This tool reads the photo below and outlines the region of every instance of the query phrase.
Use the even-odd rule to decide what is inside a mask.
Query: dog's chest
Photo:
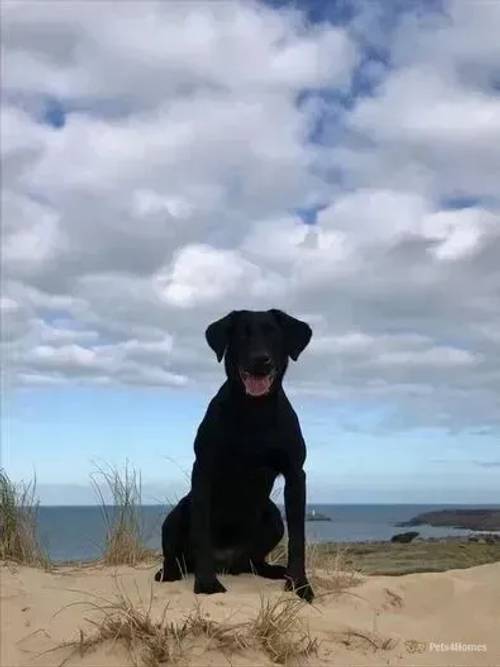
[[[220,459],[224,467],[229,468],[239,473],[252,473],[264,469],[271,470],[278,475],[284,468],[283,452],[279,445],[278,436],[272,431],[266,432],[230,433],[221,446],[219,452]]]

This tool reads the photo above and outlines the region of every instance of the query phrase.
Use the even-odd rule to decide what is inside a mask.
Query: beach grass
[[[317,654],[319,644],[317,639],[311,636],[309,629],[300,618],[299,613],[305,603],[296,595],[283,595],[277,598],[268,598],[260,595],[260,607],[256,618],[251,621],[248,628],[248,635],[256,641],[274,663],[281,664],[287,664],[291,658],[308,657]]]
[[[362,582],[361,573],[350,556],[350,545],[336,545],[334,549],[324,550],[321,544],[313,543],[306,545],[306,570],[313,588],[321,594],[325,593],[338,595]]]
[[[339,594],[361,582],[361,573],[356,568],[350,556],[350,545],[336,545],[330,544],[326,546],[315,543],[306,543],[306,573],[315,592],[320,594]],[[282,540],[268,557],[269,562],[286,566],[288,549],[286,540]]]
[[[27,483],[23,482],[16,484],[11,480],[5,470],[0,469],[0,559],[13,561],[26,565],[47,568],[50,564],[49,559],[42,548],[38,537],[37,528],[38,501],[36,495],[36,478]]]
[[[141,515],[142,495],[140,475],[135,468],[127,462],[122,470],[114,466],[96,466],[96,470],[91,474],[91,482],[99,502],[106,529],[106,534],[102,560],[105,565],[129,565],[134,566],[141,562],[155,557],[155,552],[145,546]],[[110,502],[106,500],[109,496]]]
[[[218,650],[228,656],[237,652],[252,649],[265,652],[272,662],[285,665],[292,659],[308,657],[317,654],[319,645],[300,616],[300,610],[306,604],[296,596],[284,593],[280,596],[272,599],[261,596],[260,605],[255,616],[240,622],[232,622],[231,618],[215,621],[197,600],[181,619],[169,620],[169,608],[168,601],[161,611],[153,611],[153,591],[145,602],[140,597],[135,601],[124,590],[117,577],[116,582],[117,594],[111,599],[99,597],[76,603],[82,605],[97,614],[97,618],[87,620],[92,626],[91,631],[80,629],[75,639],[60,643],[48,652],[65,650],[66,654],[60,663],[61,667],[78,654],[81,658],[102,645],[122,643],[136,667],[155,667],[188,659],[195,640],[203,640],[204,650]]]

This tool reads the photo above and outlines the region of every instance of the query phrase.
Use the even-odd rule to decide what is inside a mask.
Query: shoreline
[[[414,543],[463,543],[500,538],[500,531],[463,529],[457,530],[449,526],[434,527],[426,525],[404,528],[399,525],[403,519],[411,522],[419,511],[433,509],[430,505],[392,511],[393,504],[383,511],[376,510],[373,516],[370,510],[346,510],[326,504],[308,505],[310,513],[314,508],[315,513],[332,517],[331,521],[306,521],[306,532],[308,544],[324,549],[333,543],[343,549],[351,548],[358,549],[364,546],[383,548],[397,535],[407,531],[421,533],[415,538]],[[37,532],[44,552],[54,564],[69,563],[91,563],[99,561],[105,548],[106,540],[106,530],[96,506],[81,506],[81,514],[69,512],[60,514],[61,507],[43,507],[38,518]],[[142,545],[154,552],[161,550],[159,536],[164,507],[156,505],[140,505],[143,510],[139,539]]]
[[[461,557],[462,552],[468,556],[472,566],[482,563],[500,561],[500,533],[472,531],[467,535],[454,535],[439,537],[418,537],[408,544],[395,543],[390,540],[365,540],[357,542],[308,542],[307,549],[320,558],[336,553],[351,554],[354,561],[358,561],[365,565],[367,560],[371,570],[373,559],[376,573],[394,573],[395,569],[394,561],[404,560],[405,567],[401,567],[401,573],[429,571],[436,571],[436,561],[439,565],[438,571],[444,571],[448,558],[450,563],[450,568],[464,566]],[[67,567],[86,568],[102,565],[102,557],[91,559],[74,559],[54,560],[50,561],[50,567],[55,569]],[[161,551],[153,550],[150,558],[144,559],[144,563],[160,562],[162,558]],[[492,541],[486,540],[493,535]],[[363,558],[369,554],[370,558]]]

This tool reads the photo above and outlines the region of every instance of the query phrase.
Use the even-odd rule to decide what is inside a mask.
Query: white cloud
[[[56,348],[46,345],[35,346],[27,362],[31,362],[36,366],[38,365],[44,368],[57,368],[61,366],[66,369],[75,368],[83,369],[95,367],[97,360],[97,356],[94,350],[82,347],[78,345],[73,344],[71,345],[66,345]],[[103,364],[102,370],[105,370],[106,364]]]
[[[444,78],[429,64],[424,67],[418,66],[405,68],[388,77],[380,87],[379,96],[373,99],[363,100],[357,107],[351,117],[350,122],[355,129],[371,133],[376,133],[379,140],[410,143],[416,146],[430,142],[435,142],[439,148],[449,143],[454,144],[468,143],[474,141],[483,144],[498,134],[500,127],[499,112],[500,102],[493,96],[481,92],[468,90],[456,81]],[[392,112],[397,108],[397,116]]]
[[[65,243],[64,233],[59,226],[59,217],[56,211],[26,197],[19,197],[6,192],[3,198],[1,216],[4,221],[3,260],[9,271],[9,275],[18,276],[28,276],[32,273],[36,274],[44,265],[51,262],[64,247]]]
[[[75,2],[61,10],[49,3],[35,5],[25,12],[22,6],[8,6],[4,13],[6,53],[6,87],[30,93],[45,92],[61,97],[122,97],[135,106],[153,105],[168,97],[203,86],[239,89],[264,88],[296,90],[305,87],[348,84],[350,71],[356,61],[356,51],[344,30],[332,28],[306,28],[299,13],[287,11],[276,12],[262,5],[246,3],[198,3],[181,7],[173,3],[150,2],[125,4],[117,17],[115,3],[103,1],[99,6],[99,12],[85,2]]]
[[[403,352],[393,351],[383,354],[376,362],[389,365],[400,365],[404,367],[419,366],[427,366],[430,372],[440,367],[444,367],[469,366],[479,361],[470,351],[447,347],[440,347],[436,346],[428,349],[414,352],[406,351]]]
[[[359,190],[339,196],[332,205],[322,211],[319,216],[319,222],[322,228],[341,230],[346,236],[351,237],[358,243],[371,243],[376,241],[384,243],[396,241],[403,235],[417,231],[420,217],[426,209],[427,203],[422,197],[411,192],[403,192],[386,189],[369,189],[359,189]]]
[[[160,215],[164,220],[167,216],[182,219],[189,217],[192,213],[189,203],[180,198],[172,197],[167,197],[150,190],[137,190],[133,193],[132,206],[132,214],[144,219],[153,218]]]
[[[482,241],[486,242],[498,222],[498,218],[490,212],[474,208],[457,211],[442,211],[428,215],[423,221],[423,233],[426,237],[440,242],[432,250],[437,258],[454,260],[465,257],[479,250]]]
[[[248,261],[238,251],[220,250],[204,245],[185,246],[175,257],[170,268],[156,276],[155,281],[161,295],[170,305],[191,308],[202,303],[224,301],[231,297],[259,298],[279,298],[280,289],[284,288],[283,281],[276,275],[267,274],[258,266]]]
[[[6,3],[3,13],[2,202],[4,281],[2,320],[9,382],[33,385],[62,382],[186,386],[213,381],[220,373],[202,337],[206,324],[232,308],[281,307],[310,320],[316,332],[309,350],[290,370],[291,389],[394,410],[392,428],[435,425],[457,428],[500,424],[496,398],[500,384],[498,345],[499,310],[500,112],[498,92],[498,8],[495,4],[450,3],[444,13],[406,11],[386,30],[382,5],[364,4],[349,26],[311,25],[300,11],[279,10],[255,3],[123,3],[118,14],[115,3],[42,3]],[[305,226],[293,210],[321,206],[317,225]],[[388,50],[385,62],[366,61],[365,44]],[[66,116],[58,129],[45,121],[50,109]],[[467,200],[470,206],[456,211],[450,201]]]
[[[390,186],[426,194],[435,198],[467,195],[497,198],[500,155],[497,146],[500,141],[500,102],[498,96],[498,67],[499,50],[493,27],[498,24],[499,9],[497,3],[484,3],[478,12],[472,3],[457,1],[446,2],[442,11],[406,13],[393,30],[379,43],[389,48],[390,68],[375,88],[374,96],[360,96],[351,112],[343,118],[349,136],[332,156],[333,163],[348,172],[348,183],[357,186],[368,182],[377,187]],[[383,33],[374,28],[376,11],[368,5],[366,12],[371,18],[361,30],[363,40],[378,41]]]
[[[45,146],[47,137],[50,133],[48,129],[38,124],[25,110],[4,103],[0,109],[0,125],[2,132],[2,142],[0,146],[0,153],[6,166],[7,176],[19,176],[20,167],[27,161],[31,161],[38,156]]]

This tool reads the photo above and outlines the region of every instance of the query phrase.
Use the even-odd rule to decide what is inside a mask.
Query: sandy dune
[[[300,612],[303,622],[320,641],[317,657],[298,660],[299,664],[350,666],[374,665],[479,665],[500,666],[500,562],[469,569],[433,574],[417,574],[398,577],[370,577],[340,595],[325,595],[313,606],[304,605]],[[88,619],[98,619],[99,613],[88,605],[75,603],[96,601],[96,596],[112,599],[120,585],[135,600],[142,599],[146,605],[152,593],[152,613],[160,615],[168,601],[167,616],[173,620],[185,617],[195,602],[191,580],[170,584],[152,584],[153,566],[144,569],[91,567],[85,568],[61,568],[51,573],[12,565],[1,566],[1,667],[58,665],[70,654],[67,648],[46,652],[62,641],[77,638],[80,628],[92,630]],[[282,584],[246,575],[221,577],[229,590],[226,594],[200,598],[203,611],[212,619],[235,624],[256,616],[263,595],[274,599],[281,595]],[[220,651],[206,639],[191,643],[180,664],[197,665],[270,665],[271,661],[264,651],[254,647],[228,654]],[[108,643],[82,656],[72,655],[66,665],[121,667],[134,664],[124,645]],[[441,650],[432,644],[452,644],[454,650]],[[472,651],[452,643],[475,645],[478,650]]]

